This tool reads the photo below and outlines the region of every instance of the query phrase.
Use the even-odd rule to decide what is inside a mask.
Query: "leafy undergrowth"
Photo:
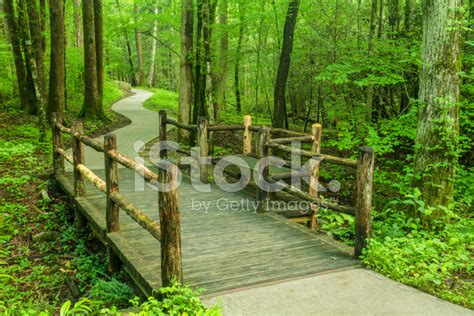
[[[374,235],[364,256],[364,263],[369,267],[391,278],[416,287],[422,290],[461,305],[474,308],[474,218],[460,217],[448,209],[427,207],[421,199],[419,190],[415,189],[414,193],[408,195],[400,200],[395,200],[382,212],[375,215],[373,231]],[[406,214],[415,208],[417,214],[416,218]]]
[[[108,275],[106,268],[106,252],[102,245],[97,242],[89,232],[76,229],[73,218],[73,213],[64,197],[51,191],[52,186],[49,180],[51,158],[50,134],[44,143],[38,142],[39,136],[36,117],[28,116],[10,109],[3,109],[0,115],[0,303],[0,315],[53,315],[59,313],[63,315],[73,315],[118,314],[118,310],[132,306],[142,315],[185,314],[220,315],[218,307],[208,309],[199,301],[198,294],[187,288],[176,285],[161,292],[168,297],[162,301],[151,298],[142,303],[128,284],[126,276],[122,274]]]
[[[172,91],[161,89],[147,89],[155,93],[149,99],[145,101],[144,106],[147,109],[157,112],[161,110],[167,110],[170,116],[177,117],[178,113],[178,94]]]
[[[36,118],[19,113],[3,111],[0,117],[0,162],[1,166],[0,233],[0,306],[26,311],[40,307],[51,313],[59,303],[69,298],[74,300],[84,295],[92,295],[99,296],[109,289],[103,284],[115,284],[119,281],[108,276],[105,267],[104,252],[93,241],[88,233],[76,230],[64,197],[48,192],[48,177],[50,170],[50,142],[39,143],[36,125]],[[126,302],[134,293],[126,284],[121,283],[123,291],[115,293],[114,301],[118,303]]]
[[[78,119],[76,115],[80,112],[82,105],[82,98],[80,98],[69,100],[68,108],[65,114],[65,124],[70,125],[77,120],[83,121],[84,125],[84,133],[89,136],[94,137],[105,134],[114,130],[125,126],[131,123],[129,119],[117,113],[112,110],[112,105],[121,99],[128,96],[132,95],[131,88],[130,86],[124,83],[120,82],[106,81],[104,84],[103,106],[105,115],[108,120],[92,119],[87,119],[84,123],[84,119]]]

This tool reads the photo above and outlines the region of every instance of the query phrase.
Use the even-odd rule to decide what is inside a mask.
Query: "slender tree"
[[[138,80],[138,84],[144,85],[146,81],[144,60],[143,49],[142,33],[139,28],[141,11],[139,3],[137,0],[135,0],[134,3],[135,30],[135,40],[136,48],[137,62]]]
[[[50,70],[49,83],[49,93],[47,113],[47,117],[50,118],[53,112],[63,113],[65,100],[65,56],[64,52],[65,46],[65,33],[63,0],[49,0],[50,19],[51,39]]]
[[[244,18],[245,14],[241,4],[239,2],[239,32],[237,45],[235,62],[234,67],[234,86],[236,102],[236,109],[239,114],[241,111],[241,96],[240,77],[239,73],[240,69],[240,64],[242,45],[245,24],[244,23]]]
[[[82,48],[83,46],[82,24],[81,15],[81,0],[73,0],[73,5],[74,25],[75,43],[75,47],[78,48]]]
[[[104,36],[103,13],[103,0],[94,0],[94,30],[95,42],[96,58],[97,80],[97,86],[99,98],[99,111],[102,116],[103,112],[102,108],[103,106],[103,101],[104,67],[104,44],[103,40]]]
[[[194,5],[193,0],[181,0],[181,28],[180,32],[181,40],[180,68],[179,91],[179,121],[186,124],[190,123],[192,103],[193,101],[193,36],[194,14]],[[189,133],[181,129],[180,138],[182,142],[188,143]]]
[[[32,81],[37,102],[37,111],[41,133],[41,139],[44,139],[46,132],[47,121],[46,116],[47,95],[43,59],[43,43],[42,36],[40,32],[41,28],[36,2],[20,0],[20,5],[23,11],[28,13],[23,15],[25,20],[24,24],[26,28],[24,31],[25,41],[28,52],[27,56],[29,56],[28,64],[30,68],[32,77]]]
[[[101,103],[98,87],[97,60],[96,41],[94,11],[94,0],[83,0],[82,3],[83,23],[84,45],[84,103],[80,115],[84,117],[102,117],[103,113]]]
[[[153,23],[152,35],[151,54],[151,59],[149,73],[148,81],[148,85],[149,87],[153,87],[155,82],[157,66],[156,63],[157,44],[158,28],[158,22],[156,19]],[[153,9],[153,12],[155,16],[159,14],[159,8],[157,4],[156,3]]]
[[[19,28],[14,9],[13,0],[5,0],[4,5],[4,10],[8,27],[10,41],[11,43],[17,77],[17,81],[20,99],[22,109],[27,110],[31,113],[35,113],[35,104],[31,104],[29,101],[29,96],[27,77],[24,60],[21,49],[20,36]]]
[[[286,118],[286,86],[290,67],[294,36],[295,29],[300,0],[290,0],[288,7],[288,11],[284,27],[283,38],[283,42],[280,57],[280,59],[274,91],[274,109],[273,126],[281,128],[284,126]]]
[[[374,41],[376,26],[377,4],[377,0],[372,0],[371,9],[368,42],[368,54],[369,58],[373,56],[373,49]],[[367,108],[366,111],[366,115],[367,121],[371,121],[372,117],[373,105],[373,100],[374,86],[371,84],[367,86],[366,99]]]
[[[227,29],[228,11],[228,0],[223,0],[220,2],[219,15],[219,24],[221,28],[220,46],[218,68],[213,75],[213,83],[212,85],[215,91],[214,96],[213,102],[214,118],[218,122],[221,118],[221,107],[224,106],[225,100],[225,93],[227,77],[228,62],[229,38],[229,33]]]
[[[459,126],[458,115],[458,102],[460,91],[460,82],[459,73],[461,69],[461,62],[460,58],[462,34],[459,25],[462,16],[461,12],[462,0],[423,0],[423,31],[422,54],[423,65],[420,75],[420,86],[419,97],[421,105],[419,116],[415,152],[415,173],[416,177],[414,184],[421,189],[422,195],[427,205],[448,205],[452,198],[457,157],[458,130]]]

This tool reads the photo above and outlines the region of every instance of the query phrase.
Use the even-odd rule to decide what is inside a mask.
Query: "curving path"
[[[132,89],[133,95],[123,99],[114,104],[112,108],[114,111],[130,119],[131,123],[126,126],[113,131],[117,138],[118,151],[123,154],[131,158],[136,157],[137,153],[134,145],[138,142],[146,143],[159,135],[159,113],[148,110],[143,107],[144,102],[154,94],[151,92],[139,89]],[[92,170],[97,170],[104,169],[104,161],[103,154],[95,151],[92,148],[85,146],[85,153],[86,165]],[[103,136],[95,138],[100,141],[103,141]]]
[[[332,266],[338,261],[347,268],[338,270],[336,266],[321,273],[302,277],[288,277],[285,281],[271,282],[271,276],[284,268],[295,269],[307,259],[307,270],[316,264],[318,258],[305,258],[309,251],[283,250],[282,245],[293,235],[283,236],[295,231],[282,224],[266,235],[270,222],[266,219],[264,228],[255,224],[264,220],[257,216],[219,213],[213,214],[190,212],[190,199],[195,193],[185,187],[180,189],[180,204],[182,209],[185,282],[204,282],[210,279],[214,280],[207,284],[208,289],[231,277],[234,266],[225,267],[221,262],[230,262],[236,258],[236,252],[223,253],[226,249],[239,246],[243,242],[249,244],[238,260],[247,266],[238,273],[247,274],[250,278],[239,288],[223,293],[208,294],[205,303],[223,302],[225,315],[442,315],[474,315],[473,311],[463,308],[394,281],[372,271],[353,267],[351,263],[337,254],[331,255]],[[153,95],[150,92],[133,88],[134,95],[120,101],[113,105],[112,109],[130,119],[132,124],[114,131],[117,137],[119,151],[130,157],[135,157],[137,141],[145,143],[155,138],[159,134],[158,113],[143,108],[143,102]],[[140,228],[123,242],[123,248],[119,249],[120,239],[137,225],[125,216],[121,216],[121,225],[125,228],[124,232],[108,237],[123,254],[127,252],[131,257],[136,254],[136,259],[130,261],[129,267],[137,266],[145,256],[158,256],[149,262],[153,277],[146,270],[135,272],[146,278],[156,279],[156,273],[159,269],[159,244]],[[143,193],[132,193],[131,200],[149,213],[151,217],[158,220],[156,199],[148,200]],[[86,147],[86,165],[92,169],[103,169],[103,154]],[[266,249],[279,245],[281,249],[270,254],[267,261],[261,262],[256,259],[263,253],[258,249],[266,241],[270,242]],[[93,202],[98,206],[104,203],[102,194],[97,194],[97,198],[90,197],[88,201]],[[218,232],[219,238],[211,239],[209,244],[201,245],[199,240],[205,240]],[[265,276],[265,272],[269,274],[260,282],[268,282],[248,287],[261,275]],[[100,227],[104,225],[104,215],[99,213],[96,221]],[[150,252],[141,252],[140,248],[143,244],[151,246]],[[328,246],[323,242],[313,246],[320,251]],[[233,236],[227,236],[227,225],[237,232]],[[139,234],[145,234],[146,242],[139,243]],[[247,219],[242,225],[236,225],[243,215]],[[125,181],[120,188],[134,185],[129,181]],[[291,257],[281,256],[287,252],[296,252]],[[271,262],[282,263],[278,270]],[[298,237],[306,245],[310,242],[308,237],[304,240]],[[157,279],[149,285],[161,283]],[[204,267],[212,267],[212,271],[207,271]],[[251,233],[259,233],[256,239]],[[217,249],[209,254],[209,248]],[[225,221],[218,223],[219,217]],[[258,271],[259,263],[262,270]]]

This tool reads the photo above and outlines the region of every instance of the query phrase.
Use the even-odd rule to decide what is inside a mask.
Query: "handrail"
[[[196,131],[197,129],[197,125],[189,124],[190,125],[182,123],[175,120],[174,119],[166,118],[165,123],[166,124],[170,124],[182,129],[184,129],[190,131]]]
[[[121,154],[116,150],[105,151],[104,144],[80,133],[73,133],[72,129],[67,127],[56,121],[53,127],[60,132],[69,134],[75,139],[99,152],[102,152],[113,160],[127,168],[134,170],[143,177],[145,181],[149,182],[158,180],[158,175],[143,165],[138,163],[131,159]],[[130,202],[123,195],[118,192],[112,192],[109,197],[128,215],[141,226],[146,229],[149,233],[159,241],[161,241],[161,236],[160,225],[154,221]],[[78,164],[74,167],[82,176],[96,187],[100,191],[105,193],[107,189],[106,181],[97,176],[93,171],[83,164]],[[74,159],[72,155],[68,153],[62,148],[58,148],[53,151],[70,163],[74,165]]]
[[[218,124],[220,125],[209,125],[208,130],[209,131],[230,131],[241,130],[245,130],[245,126],[243,125],[222,125]]]
[[[120,206],[121,209],[141,226],[147,230],[156,240],[161,241],[161,234],[160,225],[153,220],[147,215],[141,211],[139,209],[126,199],[126,197],[119,193],[116,192],[111,194],[111,199]]]
[[[295,149],[288,146],[283,145],[276,143],[270,142],[267,143],[267,146],[291,153],[306,157],[308,158],[319,157],[323,158],[325,162],[326,161],[334,164],[341,165],[353,168],[357,168],[358,164],[357,161],[350,159],[337,157],[335,156],[324,154],[314,152],[300,149]]]
[[[286,144],[291,143],[296,141],[303,142],[313,142],[315,138],[311,135],[307,135],[309,136],[302,136],[283,138],[275,138],[270,140],[270,142],[278,144]]]
[[[141,164],[138,163],[115,150],[113,150],[106,152],[106,154],[115,161],[127,168],[129,169],[133,169],[134,170],[139,174],[148,182],[154,181],[158,180],[158,175],[145,166]]]
[[[103,143],[93,139],[87,136],[82,135],[78,136],[79,135],[74,135],[72,136],[78,139],[83,143],[88,146],[94,149],[95,151],[100,152],[104,152],[104,147]]]

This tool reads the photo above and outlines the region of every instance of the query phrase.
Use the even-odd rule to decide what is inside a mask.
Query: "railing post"
[[[372,197],[373,174],[374,162],[374,153],[372,147],[365,146],[359,148],[359,152],[356,181],[356,202],[355,225],[355,247],[354,254],[356,258],[361,256],[363,250],[367,245],[367,241],[371,234],[371,219]]]
[[[314,197],[318,197],[319,175],[319,170],[320,160],[313,159],[311,162],[310,178],[309,189],[309,195]],[[311,151],[320,154],[322,135],[322,125],[318,123],[312,124],[312,135],[314,138]],[[316,231],[318,227],[317,218],[317,214],[319,210],[319,206],[314,205],[312,208],[313,214],[311,215],[311,219],[310,226],[311,230]]]
[[[176,188],[177,174],[178,170],[176,165],[170,163],[167,170],[160,168],[159,173],[159,182],[163,184],[167,183],[173,189],[168,192],[161,192],[165,190],[159,190],[159,207],[161,234],[161,269],[162,287],[170,286],[174,280],[182,284],[183,279],[181,249],[181,237],[180,216],[178,198],[178,192]]]
[[[57,153],[57,149],[62,148],[63,144],[63,139],[61,131],[58,129],[57,124],[62,124],[62,118],[59,112],[54,112],[52,115],[52,129],[53,151],[53,166],[54,176],[64,171],[64,157]]]
[[[82,175],[76,167],[80,164],[85,164],[84,153],[84,147],[82,143],[78,138],[83,135],[83,125],[80,121],[76,121],[71,128],[72,140],[73,164],[74,187],[75,197],[82,197],[86,195],[85,181]],[[76,227],[79,229],[83,229],[86,225],[86,221],[83,215],[76,208],[75,210]]]
[[[107,233],[116,232],[120,230],[119,219],[119,206],[112,200],[111,196],[115,193],[119,193],[119,183],[118,164],[108,155],[109,151],[117,149],[116,134],[107,134],[104,138],[104,161],[105,171],[106,193],[106,227]],[[110,272],[115,272],[119,271],[121,263],[119,259],[115,254],[113,250],[108,245],[107,249],[108,257],[108,268]]]
[[[259,160],[260,160],[269,156],[269,148],[267,144],[270,139],[270,130],[267,126],[263,126],[259,133],[258,150],[258,156]],[[269,192],[259,187],[258,186],[257,193],[257,199],[259,202],[258,212],[266,212],[266,202],[269,197]],[[270,171],[268,167],[263,168],[261,165],[258,171],[264,180],[268,181],[270,175]]]
[[[252,150],[252,134],[250,130],[250,127],[252,123],[252,118],[250,115],[246,115],[245,117],[244,115],[244,122],[243,124],[245,128],[243,135],[243,154],[246,155],[250,154]]]
[[[166,110],[160,110],[159,113],[159,138],[160,142],[163,142],[167,140],[167,124],[166,122],[167,118],[167,114]],[[167,157],[167,151],[160,146],[160,150],[159,155],[160,159],[166,159]]]
[[[208,167],[204,160],[208,157],[208,122],[207,118],[203,117],[198,117],[197,132],[198,132],[197,139],[197,144],[198,144],[201,161],[199,162],[200,174],[200,178],[202,183],[208,183]]]
[[[78,138],[83,135],[83,124],[77,120],[73,125],[71,129],[72,137],[73,165],[74,163],[74,188],[76,197],[81,197],[86,195],[85,186],[85,182],[81,173],[77,169],[78,164],[84,164],[85,160],[84,159],[84,147],[82,143]]]

